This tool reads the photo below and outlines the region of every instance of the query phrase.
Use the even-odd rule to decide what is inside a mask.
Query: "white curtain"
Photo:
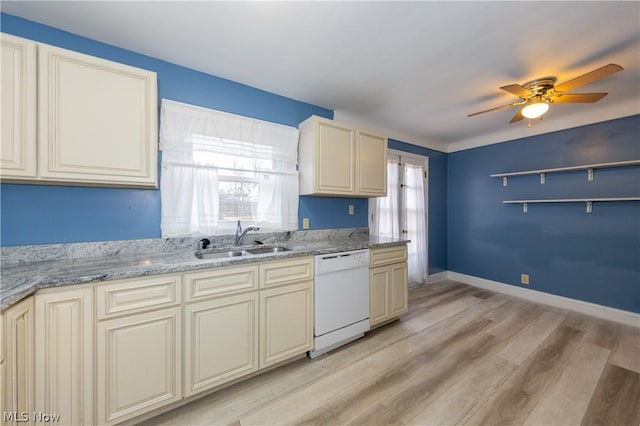
[[[290,175],[266,174],[260,174],[260,187],[257,208],[257,219],[259,226],[265,229],[280,230],[297,230],[298,226],[298,196],[299,192],[297,174],[295,179],[291,179]]]
[[[161,200],[161,228],[163,237],[211,235],[221,231],[219,193],[218,183],[222,181],[257,182],[259,186],[255,222],[264,231],[297,230],[298,188],[297,156],[298,130],[290,127],[163,99],[161,110],[160,145],[162,153]]]
[[[418,282],[422,283],[427,277],[427,263],[426,230],[424,188],[424,166],[405,162],[404,167],[404,185],[403,189],[405,199],[404,208],[406,216],[406,222],[407,238],[411,240],[408,249],[408,273],[410,282]]]
[[[373,216],[371,231],[373,235],[390,238],[400,238],[400,222],[398,217],[399,201],[400,178],[399,174],[400,168],[398,157],[394,157],[390,156],[387,161],[387,196],[383,197],[371,198],[370,204]]]
[[[161,198],[162,202],[161,221],[161,228],[163,237],[212,235],[216,234],[218,219],[218,185],[217,170],[208,168],[186,166],[175,164],[163,168],[161,183]]]

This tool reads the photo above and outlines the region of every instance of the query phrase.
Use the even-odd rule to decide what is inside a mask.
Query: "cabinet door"
[[[177,307],[99,322],[97,326],[97,424],[113,424],[132,418],[181,399],[181,307]]]
[[[185,308],[185,345],[184,349],[185,371],[185,396],[189,396],[241,377],[258,369],[258,299],[257,292],[236,296],[231,296],[188,305]]]
[[[372,326],[385,320],[391,317],[390,311],[389,296],[391,285],[392,276],[390,267],[388,266],[379,267],[370,269],[370,323]]]
[[[355,191],[355,130],[327,120],[318,122],[315,158],[315,177],[317,194],[354,195]]]
[[[1,108],[1,125],[0,176],[4,179],[36,179],[36,42],[5,34],[1,34],[1,86],[0,90]]]
[[[306,352],[312,348],[313,334],[313,281],[260,291],[260,368],[269,366]]]
[[[102,186],[145,186],[156,187],[157,151],[157,90],[155,73],[55,47],[38,44],[38,154],[40,175],[44,180]]]
[[[387,138],[363,131],[358,131],[356,137],[356,195],[369,196],[387,196],[386,164],[387,148]]]
[[[5,329],[4,335],[6,348],[5,347],[4,378],[0,385],[4,387],[2,397],[4,398],[3,409],[10,413],[15,412],[16,416],[12,418],[5,418],[4,412],[0,413],[8,423],[26,421],[32,424],[31,415],[34,411],[34,394],[35,390],[34,381],[34,365],[35,351],[34,328],[34,305],[33,296],[28,298],[12,306],[5,311],[3,320]],[[26,419],[21,413],[27,413]]]
[[[390,303],[390,316],[393,317],[398,316],[408,311],[408,266],[406,262],[405,263],[392,265],[391,270]]]
[[[93,288],[69,289],[38,293],[35,297],[36,319],[36,344],[38,349],[36,357],[36,410],[46,413],[60,414],[60,421],[65,424],[95,424],[93,412],[94,390],[94,353],[93,349],[95,324],[93,302]]]

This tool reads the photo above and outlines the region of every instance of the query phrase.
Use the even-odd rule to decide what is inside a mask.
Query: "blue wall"
[[[493,173],[640,159],[640,115],[449,154],[447,172],[448,226],[448,270],[520,286],[520,273],[530,274],[530,284],[528,288],[640,313],[640,201],[593,203],[593,213],[585,214],[585,204],[530,204],[526,215],[520,205],[504,205],[501,201],[512,199],[531,199],[640,196],[640,170],[639,166],[596,170],[594,182],[588,182],[585,171],[548,174],[543,186],[536,175],[509,178],[508,186],[503,188],[501,179],[488,177]]]
[[[447,158],[447,154],[441,152],[395,140],[389,139],[389,148],[406,152],[422,155],[428,157],[429,178],[428,193],[428,210],[429,274],[433,274],[447,270]]]
[[[4,246],[53,243],[148,238],[160,238],[160,194],[157,190],[120,189],[29,185],[1,184],[0,189],[0,244]],[[165,98],[291,126],[295,126],[312,114],[333,119],[333,111],[287,98],[108,45],[6,14],[1,14],[1,28],[3,32],[154,71],[158,78],[158,99]],[[366,200],[300,197],[299,217],[310,217],[311,229],[342,227],[367,226]],[[355,204],[355,216],[348,215],[348,204]]]

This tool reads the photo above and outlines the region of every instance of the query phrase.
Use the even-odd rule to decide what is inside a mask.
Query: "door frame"
[[[429,179],[430,175],[429,170],[429,156],[418,154],[389,148],[387,151],[387,156],[398,156],[402,159],[407,158],[419,163],[424,162],[424,166],[426,174],[424,189],[424,196],[425,204],[424,209],[426,237],[426,266],[427,266],[425,274],[426,274],[423,284],[428,284],[429,274],[429,239],[430,235],[429,228]],[[371,204],[375,202],[375,197],[373,198],[369,198],[369,208],[368,221],[369,229],[371,229],[372,221],[372,213],[374,206]]]

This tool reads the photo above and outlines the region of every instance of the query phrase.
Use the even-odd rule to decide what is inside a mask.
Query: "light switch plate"
[[[354,215],[354,205],[351,205],[351,203],[348,207],[348,214],[350,215]]]

